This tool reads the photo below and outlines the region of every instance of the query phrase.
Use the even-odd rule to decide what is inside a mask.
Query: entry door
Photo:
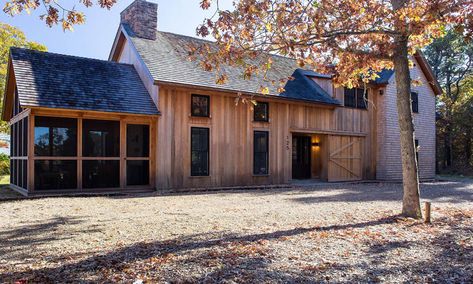
[[[311,176],[311,137],[307,136],[294,136],[292,142],[292,179],[309,179]]]

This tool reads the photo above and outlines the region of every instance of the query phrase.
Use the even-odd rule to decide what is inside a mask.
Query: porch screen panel
[[[28,116],[11,125],[10,129],[11,133],[10,146],[10,183],[21,188],[27,189],[27,162],[28,126]]]
[[[34,142],[35,156],[66,157],[72,157],[77,155],[77,120],[72,118],[67,118],[45,117],[37,116],[35,119],[35,133]]]
[[[98,120],[84,119],[82,123],[83,125],[82,129],[83,143],[82,149],[83,153],[82,172],[82,179],[83,187],[87,189],[100,188],[116,188],[120,186],[120,121]]]
[[[35,160],[34,166],[35,170],[35,190],[52,190],[75,189],[77,186],[77,160]]]
[[[128,123],[126,136],[127,142],[126,180],[128,186],[146,185],[150,184],[149,175],[149,170],[150,136],[149,125],[129,124]]]

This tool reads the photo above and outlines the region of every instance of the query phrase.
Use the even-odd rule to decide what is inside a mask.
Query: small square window
[[[265,102],[257,102],[257,103],[254,107],[254,121],[259,121],[268,122],[269,120],[269,103]]]
[[[191,98],[191,114],[192,116],[203,117],[209,117],[210,115],[210,98],[209,96],[193,94]]]

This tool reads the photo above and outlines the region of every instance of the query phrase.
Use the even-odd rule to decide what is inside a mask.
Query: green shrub
[[[0,175],[9,175],[10,173],[10,159],[8,155],[2,153],[1,155],[0,153]]]

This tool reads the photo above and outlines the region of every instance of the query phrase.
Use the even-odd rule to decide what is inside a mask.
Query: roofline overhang
[[[162,114],[158,110],[158,114],[145,114],[141,113],[123,112],[110,111],[96,110],[81,109],[75,108],[59,108],[55,107],[39,106],[24,105],[23,108],[26,108],[34,110],[49,110],[54,111],[54,110],[58,111],[75,112],[84,112],[109,115],[133,116],[146,117],[158,117]]]
[[[177,87],[198,89],[210,91],[223,92],[234,94],[238,94],[239,93],[245,96],[250,97],[256,97],[264,99],[271,99],[291,102],[298,103],[303,103],[326,108],[332,108],[341,107],[341,104],[332,104],[314,101],[310,100],[289,98],[276,95],[266,95],[259,93],[244,92],[236,90],[223,88],[217,88],[202,86],[198,85],[186,84],[175,82],[155,80],[153,85],[177,86]]]
[[[5,88],[2,100],[3,104],[2,109],[2,115],[1,117],[3,121],[9,121],[12,117],[12,109],[11,105],[12,97],[14,97],[14,92],[16,84],[16,82],[13,65],[12,61],[11,50],[9,52],[7,67],[7,72],[6,77]]]
[[[418,63],[427,80],[433,91],[435,95],[439,95],[442,94],[442,89],[430,65],[427,61],[421,50],[417,50],[414,56]]]

